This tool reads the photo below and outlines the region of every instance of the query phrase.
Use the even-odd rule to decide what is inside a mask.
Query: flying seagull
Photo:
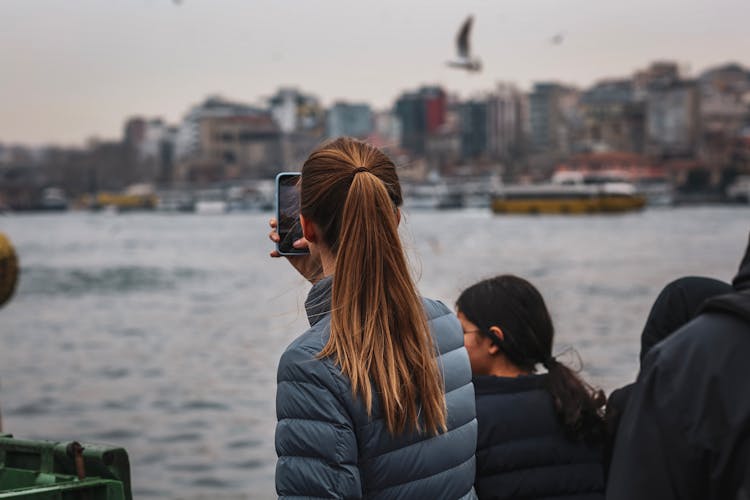
[[[473,21],[473,16],[469,16],[464,22],[460,29],[456,39],[457,49],[457,59],[445,63],[450,67],[464,69],[470,72],[477,72],[481,71],[481,61],[477,58],[472,58],[470,50],[470,34]]]
[[[565,35],[563,32],[555,34],[553,37],[550,38],[550,43],[554,45],[559,45],[563,43]]]

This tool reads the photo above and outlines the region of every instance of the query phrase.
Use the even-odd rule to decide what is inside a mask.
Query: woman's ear
[[[501,343],[504,339],[504,334],[501,328],[497,326],[491,326],[488,331],[497,338]],[[501,352],[500,347],[496,343],[492,342],[488,350],[490,354],[494,355]]]
[[[300,222],[303,234],[303,236],[308,242],[315,243],[317,242],[317,236],[316,227],[314,223],[310,220],[306,219],[303,215],[300,214]]]

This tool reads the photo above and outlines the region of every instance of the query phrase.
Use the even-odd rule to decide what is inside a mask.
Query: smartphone
[[[280,237],[277,248],[280,255],[301,255],[310,253],[307,248],[299,249],[293,247],[294,241],[303,237],[299,216],[300,212],[300,172],[281,172],[276,177],[276,205],[277,231]]]

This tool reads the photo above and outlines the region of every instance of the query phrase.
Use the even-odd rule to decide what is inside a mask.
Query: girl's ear
[[[316,243],[317,241],[317,236],[316,227],[314,223],[310,220],[306,219],[303,215],[300,214],[300,222],[304,238],[309,242]]]
[[[501,328],[497,326],[491,326],[488,331],[492,334],[502,342],[504,339],[504,334]],[[501,352],[500,347],[496,343],[492,342],[489,347],[488,352],[493,355],[497,354],[497,353]]]

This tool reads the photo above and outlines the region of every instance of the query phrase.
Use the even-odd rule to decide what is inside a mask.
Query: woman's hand
[[[323,271],[321,262],[319,256],[314,256],[311,254],[284,256],[300,274],[313,284],[320,280],[323,276]],[[277,219],[271,218],[269,222],[271,229],[268,239],[277,244],[280,240],[277,230]],[[293,247],[299,249],[308,248],[308,243],[306,239],[300,238],[293,243]],[[272,258],[282,257],[276,249],[269,253]]]

